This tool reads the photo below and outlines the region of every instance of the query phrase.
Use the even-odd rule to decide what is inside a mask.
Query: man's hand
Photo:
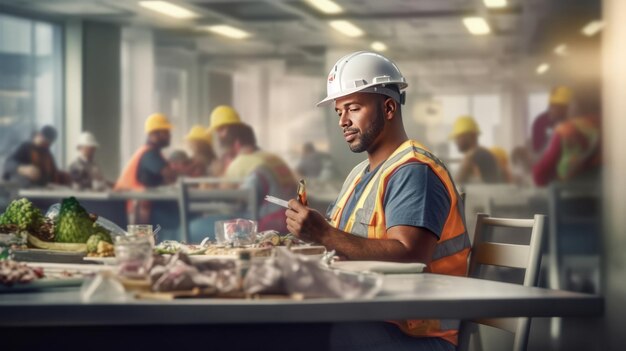
[[[24,166],[19,166],[18,171],[19,174],[27,178],[32,181],[36,181],[40,179],[41,175],[39,168],[33,165],[22,165]]]
[[[289,208],[286,212],[287,219],[286,220],[288,230],[293,234],[306,241],[312,241],[323,244],[330,231],[331,227],[324,217],[317,211],[303,205],[295,199],[293,199],[288,202]]]

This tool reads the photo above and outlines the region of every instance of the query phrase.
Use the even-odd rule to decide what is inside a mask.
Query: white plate
[[[114,265],[117,263],[115,257],[89,257],[87,256],[82,259],[85,261],[87,261],[99,263],[107,265]]]
[[[387,274],[395,274],[422,273],[426,265],[422,263],[402,263],[379,261],[338,261],[332,263],[331,267],[342,270],[357,272],[373,272]]]

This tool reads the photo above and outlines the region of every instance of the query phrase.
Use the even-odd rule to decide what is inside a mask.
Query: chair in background
[[[256,220],[257,210],[258,204],[255,189],[239,189],[240,180],[229,180],[221,178],[206,178],[183,178],[179,179],[179,185],[180,189],[178,203],[179,203],[181,238],[182,242],[189,242],[190,238],[189,224],[193,214],[222,213],[236,213],[243,205],[247,210],[247,218]],[[224,184],[234,184],[236,188],[230,189],[223,189],[219,187]]]
[[[523,286],[536,286],[541,257],[541,246],[545,223],[545,215],[535,215],[533,219],[516,219],[494,218],[486,214],[478,214],[476,220],[475,235],[469,263],[469,277],[483,278],[481,274],[482,267],[503,267],[520,269],[524,270]],[[521,351],[526,350],[530,326],[530,318],[507,318],[505,319],[488,319],[469,321],[463,321],[460,332],[459,345],[458,350],[468,350],[471,338],[477,350],[483,349],[477,325],[486,325],[509,332],[514,334],[514,344],[512,350]],[[530,239],[528,245],[500,243],[486,240],[487,232],[490,227],[511,228],[530,228]]]

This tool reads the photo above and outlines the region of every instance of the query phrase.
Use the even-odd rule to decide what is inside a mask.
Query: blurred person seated
[[[141,147],[131,158],[125,167],[117,181],[114,188],[116,190],[127,190],[140,191],[173,183],[176,179],[176,174],[162,154],[162,150],[170,145],[172,126],[166,116],[159,113],[151,114],[146,120],[145,125],[145,132],[147,136],[146,144]],[[151,210],[152,204],[148,201],[140,201],[130,200],[127,205],[129,223],[144,224],[151,223]]]
[[[95,151],[99,148],[99,144],[93,134],[89,132],[83,132],[79,137],[77,147],[79,154],[75,161],[72,162],[69,167],[69,172],[73,188],[81,190],[88,189],[99,191],[104,190],[110,185],[105,179],[100,169],[95,162]]]
[[[511,183],[513,180],[512,174],[509,165],[509,161],[507,153],[502,147],[494,146],[489,149],[495,158],[500,168],[501,174],[504,182]]]
[[[528,148],[523,146],[519,146],[514,148],[511,155],[512,169],[512,174],[513,182],[521,186],[529,185],[533,184],[532,177],[532,158]]]
[[[188,146],[191,152],[190,167],[187,176],[194,177],[216,177],[220,176],[222,172],[220,163],[213,149],[212,142],[212,134],[204,127],[198,125],[193,126],[185,138]]]
[[[334,169],[333,168],[333,164],[329,154],[318,151],[311,142],[303,144],[302,156],[295,170],[303,177],[308,178],[328,179],[333,178]]]
[[[455,179],[459,184],[474,183],[483,183],[490,184],[503,182],[503,178],[497,161],[494,155],[487,149],[479,145],[478,140],[480,133],[480,129],[472,116],[461,116],[456,121],[450,136],[455,142],[459,150],[464,156],[457,175]]]
[[[19,145],[15,151],[6,159],[3,174],[3,179],[7,181],[13,181],[19,184],[20,187],[45,186],[51,183],[60,184],[69,184],[69,176],[65,173],[58,170],[53,156],[50,150],[51,145],[55,142],[58,133],[54,127],[47,125],[35,133],[31,141],[26,141]]]
[[[225,136],[226,130],[228,126],[242,123],[241,119],[237,111],[233,107],[226,105],[221,105],[214,108],[210,117],[210,125],[207,132],[211,137],[213,149],[217,156],[219,161],[219,169],[223,171],[226,169],[232,160],[231,155],[221,150],[221,142]]]
[[[233,160],[225,172],[224,177],[232,179],[243,179],[242,188],[256,188],[259,213],[257,215],[260,231],[273,229],[282,232],[287,232],[285,212],[284,208],[265,201],[265,196],[269,195],[285,199],[292,198],[297,188],[297,182],[293,174],[285,162],[278,156],[259,149],[253,129],[247,124],[236,124],[228,126],[223,141],[222,148],[230,154]]]
[[[194,166],[191,160],[185,151],[181,150],[173,150],[168,158],[168,161],[171,169],[175,172],[177,177],[199,177],[204,175],[203,173],[199,173],[199,168]]]
[[[242,180],[240,188],[256,189],[258,231],[276,230],[282,233],[287,233],[285,209],[264,200],[266,195],[270,195],[284,199],[288,199],[294,196],[297,188],[297,182],[291,171],[285,162],[277,156],[259,149],[254,132],[250,126],[240,123],[227,125],[220,141],[222,149],[228,158],[232,160],[225,172],[224,177],[232,180]],[[213,233],[215,221],[240,217],[247,218],[251,215],[242,211],[228,215],[209,215],[192,220],[189,227],[190,235],[192,242],[200,241],[209,233]],[[234,187],[225,183],[222,187],[226,189]]]
[[[576,112],[568,119],[560,123],[555,129],[547,148],[539,160],[533,167],[533,179],[538,186],[545,186],[555,180],[562,181],[570,181],[574,179],[598,177],[597,171],[601,163],[601,146],[600,103],[598,90],[592,91],[587,90],[577,97]]]
[[[567,119],[569,107],[572,96],[572,92],[568,87],[560,86],[553,89],[550,96],[547,110],[536,117],[532,125],[532,139],[533,151],[536,155],[540,155],[545,150],[557,124]]]

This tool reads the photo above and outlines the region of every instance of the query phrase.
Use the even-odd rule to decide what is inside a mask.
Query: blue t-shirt
[[[451,202],[445,186],[427,164],[413,162],[399,167],[390,178],[385,192],[383,204],[387,229],[396,226],[411,226],[424,228],[432,232],[439,238],[449,213]],[[339,228],[344,228],[367,184],[374,176],[377,170],[369,172],[366,168],[363,176],[348,201],[341,217]],[[330,218],[331,205],[327,214]]]

